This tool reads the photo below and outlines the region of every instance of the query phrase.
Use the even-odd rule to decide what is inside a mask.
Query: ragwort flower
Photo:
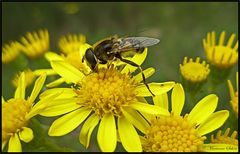
[[[4,45],[2,48],[2,63],[6,63],[5,64],[10,62],[14,60],[18,55],[21,49],[21,45],[20,43],[16,41],[13,41],[9,43]]]
[[[180,64],[180,70],[181,74],[185,80],[196,83],[204,81],[207,79],[209,72],[210,74],[209,64],[205,64],[207,63],[204,61],[201,63],[200,64],[200,59],[198,56],[194,62],[192,58],[189,59],[189,61],[187,57],[185,57],[183,63],[184,64]]]
[[[238,71],[236,74],[236,90],[234,90],[231,80],[228,80],[229,94],[230,92],[231,102],[230,100],[233,109],[237,116],[238,118]]]
[[[225,31],[221,32],[218,45],[216,42],[216,35],[215,31],[210,32],[212,33],[208,32],[206,40],[204,37],[203,41],[204,51],[207,58],[210,64],[215,66],[216,67],[221,69],[225,69],[230,68],[237,63],[238,59],[238,40],[236,43],[233,48],[232,46],[236,35],[234,34],[233,33],[225,46],[224,41],[226,32]]]
[[[73,52],[79,51],[80,46],[84,43],[86,43],[86,37],[84,35],[80,34],[79,35],[73,34],[68,34],[68,35],[61,37],[58,44],[61,52],[62,52],[66,55]]]
[[[21,43],[23,44],[22,49],[22,50],[28,57],[33,59],[39,57],[40,57],[46,52],[49,50],[49,34],[47,30],[40,30],[37,32],[28,32],[25,37],[21,37]]]
[[[230,113],[226,110],[222,110],[214,113],[218,103],[218,98],[216,95],[212,94],[209,95],[200,100],[195,106],[190,113],[183,116],[181,114],[184,104],[185,98],[184,91],[181,84],[175,84],[171,96],[171,111],[170,116],[162,116],[150,119],[150,116],[148,119],[150,123],[150,127],[144,137],[142,137],[143,150],[149,152],[195,152],[200,151],[200,147],[203,145],[206,138],[204,135],[209,133],[213,131],[222,126],[228,117]],[[163,108],[168,109],[168,99],[167,94],[162,94],[162,95],[154,97],[154,104]]]
[[[27,69],[23,71],[25,74],[25,79],[26,85],[25,85],[26,87],[32,84],[34,81],[36,77],[36,75],[32,70],[28,68],[29,69]],[[14,79],[13,77],[12,84],[15,86],[13,87],[18,87],[19,80],[21,73],[20,71],[19,73],[15,74]]]
[[[52,101],[50,100],[56,96],[54,95],[50,95],[42,100],[35,104],[34,102],[40,91],[41,90],[46,78],[45,74],[41,75],[36,81],[34,87],[30,96],[26,100],[25,97],[25,88],[26,84],[24,71],[20,77],[18,82],[18,86],[15,92],[15,94],[14,98],[12,98],[6,101],[2,97],[2,149],[4,148],[7,143],[8,143],[8,152],[21,152],[22,148],[20,140],[27,143],[31,141],[34,137],[32,129],[28,127],[28,124],[31,118],[39,113],[47,104],[47,102]]]
[[[141,98],[151,96],[151,94],[143,83],[141,73],[131,78],[129,71],[134,72],[137,68],[126,65],[121,71],[112,65],[107,68],[100,68],[97,72],[93,72],[88,75],[85,75],[70,64],[63,61],[51,61],[51,65],[54,70],[68,82],[74,83],[76,85],[71,88],[55,88],[47,90],[41,94],[40,98],[44,98],[52,93],[63,92],[54,101],[50,102],[48,107],[40,115],[50,117],[66,114],[54,121],[49,130],[48,134],[51,136],[61,136],[71,132],[82,123],[85,121],[81,129],[79,138],[80,142],[87,148],[89,144],[92,132],[97,125],[99,124],[97,139],[101,151],[114,151],[117,144],[117,133],[124,148],[128,151],[142,151],[140,140],[135,127],[145,133],[149,126],[148,124],[140,113],[147,113],[157,115],[168,115],[169,113],[166,109],[141,102]],[[173,87],[174,82],[166,82],[164,83],[152,83],[148,84],[152,92],[156,95],[158,95],[168,91]],[[147,48],[143,55],[138,55],[134,58],[136,63],[142,63],[146,56]],[[149,68],[144,71],[146,78],[152,75],[154,72],[154,68]]]
[[[184,57],[184,59],[183,64],[180,64],[180,72],[182,77],[181,80],[184,87],[186,91],[195,92],[199,90],[207,80],[207,78],[210,72],[209,65],[204,61],[203,60],[200,64],[200,59],[198,56],[194,62],[192,58],[188,59],[187,57]]]
[[[229,129],[228,127],[222,136],[222,132],[220,129],[217,133],[215,137],[213,136],[215,135],[211,135],[211,143],[227,144],[236,145],[238,146],[238,139],[236,139],[237,135],[237,131],[235,131],[230,135],[232,136],[229,136],[230,128]]]

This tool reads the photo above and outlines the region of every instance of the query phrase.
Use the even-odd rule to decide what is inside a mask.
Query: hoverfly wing
[[[120,38],[118,41],[117,45],[114,47],[113,48],[112,53],[121,52],[126,52],[138,49],[144,47],[148,47],[156,44],[159,43],[160,40],[154,38],[144,37],[127,37],[125,38]]]
[[[133,47],[131,48],[136,48],[147,47],[152,46],[160,42],[160,40],[155,38],[143,37],[126,37],[128,38],[123,38],[122,42],[124,43],[122,44],[129,44],[129,46]]]

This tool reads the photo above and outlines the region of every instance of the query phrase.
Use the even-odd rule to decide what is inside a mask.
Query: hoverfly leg
[[[122,58],[120,54],[116,54],[116,57],[120,59],[122,61],[126,63],[139,68],[141,72],[143,80],[143,82],[144,84],[152,95],[153,96],[155,96],[151,90],[150,89],[147,83],[146,84],[146,79],[142,69],[141,66],[129,60],[125,59]]]
[[[155,96],[151,90],[150,89],[150,88],[146,82],[146,79],[142,69],[140,65],[138,68],[140,69],[142,75],[143,81],[143,82],[149,91],[152,95],[154,97]]]

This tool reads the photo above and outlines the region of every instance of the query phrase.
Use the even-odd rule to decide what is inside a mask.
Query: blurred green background
[[[164,2],[158,3],[153,2],[135,3],[131,2],[117,3],[78,3],[74,2],[62,3],[6,3],[2,3],[2,44],[6,43],[11,40],[19,40],[20,36],[25,35],[25,33],[37,30],[41,28],[47,28],[50,34],[50,50],[59,52],[58,41],[61,36],[70,33],[78,34],[79,33],[86,35],[88,43],[92,44],[101,39],[110,35],[117,34],[121,36],[146,36],[160,39],[160,43],[149,48],[149,52],[147,58],[142,66],[143,68],[154,67],[157,72],[146,81],[150,82],[152,81],[157,82],[173,81],[180,82],[179,66],[185,56],[195,58],[199,56],[201,59],[205,59],[202,43],[202,39],[206,37],[208,31],[216,31],[218,37],[222,30],[226,30],[228,39],[232,33],[236,33],[238,39],[238,8],[237,3],[217,2],[203,3],[199,2],[185,3],[168,3]],[[6,100],[13,96],[14,89],[11,83],[14,74],[19,71],[27,67],[32,69],[48,67],[50,65],[43,60],[31,60],[21,54],[14,62],[2,65],[2,94]],[[78,143],[78,138],[79,128],[65,137],[57,137],[49,139],[62,146],[68,148],[78,151],[85,149]],[[231,110],[229,103],[230,97],[226,81],[217,88],[215,93],[219,96],[219,105],[218,109],[227,109]],[[230,127],[236,130],[237,128],[236,122],[237,118],[230,113],[232,121],[225,124],[222,128]],[[197,96],[197,101],[209,94],[207,84]],[[238,69],[236,64],[233,68],[229,77],[235,85],[235,73]],[[96,145],[96,137],[92,137],[92,145],[87,151],[96,151],[98,147]],[[54,118],[50,118],[51,122],[43,118],[40,119],[45,122],[46,126],[52,122]],[[184,113],[188,112],[191,110],[186,107]],[[41,151],[48,151],[43,146]],[[118,150],[121,150],[121,146],[118,146]],[[48,133],[42,132],[46,135]]]

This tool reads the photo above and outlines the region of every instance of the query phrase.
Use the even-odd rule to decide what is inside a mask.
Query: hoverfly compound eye
[[[86,61],[87,61],[88,66],[93,70],[97,69],[96,68],[97,63],[97,59],[94,53],[92,48],[90,48],[86,50],[85,56],[84,56]]]

